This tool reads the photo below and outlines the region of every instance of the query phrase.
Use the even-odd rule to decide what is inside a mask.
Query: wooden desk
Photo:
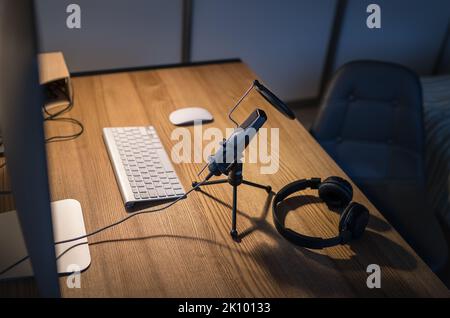
[[[128,296],[165,297],[243,297],[390,296],[449,296],[448,290],[356,187],[354,199],[368,206],[372,214],[368,228],[363,238],[350,244],[318,251],[295,247],[280,236],[273,227],[268,195],[265,191],[243,186],[239,187],[238,231],[246,234],[241,243],[235,243],[229,236],[232,194],[230,186],[226,184],[205,188],[204,193],[194,192],[185,200],[163,212],[138,216],[119,226],[89,239],[92,262],[90,268],[81,275],[82,289],[67,289],[64,277],[60,280],[63,296],[68,297]],[[154,125],[167,151],[177,142],[169,139],[174,128],[168,121],[169,113],[176,109],[187,106],[201,106],[210,110],[216,120],[205,127],[232,127],[226,116],[227,110],[249,85],[256,76],[242,63],[221,64],[91,76],[74,78],[75,106],[70,115],[84,122],[86,132],[76,141],[48,144],[48,154],[52,200],[75,198],[81,202],[88,232],[122,218],[126,215],[108,155],[102,139],[102,128],[110,126]],[[269,118],[265,127],[280,127],[280,169],[276,175],[260,175],[258,164],[245,164],[244,178],[265,184],[271,184],[275,192],[288,182],[305,177],[346,176],[343,172],[302,126],[298,121],[288,121],[256,94],[252,94],[237,113],[237,118],[242,119],[257,106],[265,110]],[[303,205],[287,217],[289,226],[313,235],[327,237],[336,234],[339,215],[328,211],[322,203]],[[187,190],[202,165],[198,163],[175,165],[178,175]],[[366,285],[368,264],[379,264],[382,270],[381,289],[369,289]],[[51,123],[46,128],[49,135],[72,132],[68,126]],[[0,290],[23,290],[23,283],[9,283]]]

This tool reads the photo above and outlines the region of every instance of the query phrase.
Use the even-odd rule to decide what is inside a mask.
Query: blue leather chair
[[[318,116],[310,131],[314,137],[361,189],[371,201],[417,252],[434,270],[440,271],[447,261],[447,245],[442,231],[436,218],[431,209],[427,208],[424,187],[425,183],[424,168],[424,134],[422,109],[422,89],[417,75],[405,67],[390,63],[371,61],[355,61],[342,66],[334,76],[323,99]]]

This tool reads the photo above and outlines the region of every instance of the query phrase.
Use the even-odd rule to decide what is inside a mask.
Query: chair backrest
[[[318,116],[311,130],[312,134],[321,142],[337,140],[350,140],[379,143],[388,143],[423,155],[424,145],[422,103],[422,91],[419,79],[417,75],[405,67],[391,63],[372,61],[355,61],[342,66],[334,76],[323,99]]]
[[[422,86],[418,77],[415,73],[402,66],[391,63],[372,61],[355,61],[342,66],[335,74],[323,99],[319,113],[311,132],[319,142],[377,207],[389,221],[434,270],[443,270],[448,265],[447,243],[434,211],[426,205],[425,190],[425,172],[424,158],[425,146],[423,112]]]

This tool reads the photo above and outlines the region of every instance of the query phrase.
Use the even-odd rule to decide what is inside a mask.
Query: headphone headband
[[[330,238],[313,237],[298,233],[289,228],[285,227],[285,215],[281,217],[280,210],[277,205],[292,194],[309,188],[312,189],[318,189],[322,184],[321,178],[312,178],[310,179],[303,179],[292,182],[285,186],[275,195],[272,206],[273,220],[276,228],[281,235],[293,243],[307,248],[316,249],[320,249],[346,243],[351,239],[352,234],[346,229],[340,230],[337,236]]]
[[[290,183],[285,186],[276,194],[274,199],[274,203],[278,200],[277,204],[279,202],[280,202],[286,198],[290,195],[296,192],[304,190],[308,188],[313,189],[318,189],[318,188],[321,183],[321,179],[319,178],[313,178],[309,179],[301,179]]]

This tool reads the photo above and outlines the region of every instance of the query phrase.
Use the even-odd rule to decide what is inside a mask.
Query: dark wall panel
[[[390,61],[403,64],[424,75],[432,73],[450,16],[450,0],[435,0],[431,1],[421,0],[348,0],[348,4],[344,19],[340,41],[336,53],[335,68],[349,61],[356,59],[373,59]],[[378,3],[381,8],[381,29],[369,29],[366,25],[367,14],[366,9],[370,3]]]

